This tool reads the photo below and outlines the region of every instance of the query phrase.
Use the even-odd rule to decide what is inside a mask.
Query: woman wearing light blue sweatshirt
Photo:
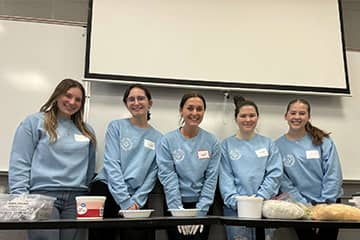
[[[334,143],[327,133],[311,124],[310,119],[311,108],[309,102],[304,99],[295,99],[290,101],[286,109],[285,118],[289,127],[288,132],[275,141],[283,156],[284,174],[281,184],[281,192],[289,193],[294,200],[300,202],[307,204],[328,203],[333,203],[337,202],[343,193],[342,186],[342,172],[339,157]],[[299,240],[306,239],[337,239],[338,232],[337,229],[317,229],[296,229]]]
[[[219,184],[220,190],[224,203],[224,216],[237,216],[237,196],[256,196],[265,199],[269,199],[278,194],[280,183],[280,179],[283,172],[282,159],[279,150],[271,139],[256,133],[255,130],[259,116],[258,106],[253,102],[240,97],[234,97],[235,109],[235,120],[240,130],[236,134],[225,139],[221,144],[222,150],[222,154],[219,177]],[[228,240],[255,239],[255,229],[238,226],[226,226],[227,236]],[[273,230],[266,230],[266,239],[271,239]]]
[[[39,113],[32,114],[25,119],[16,130],[9,163],[9,192],[15,194],[29,193],[46,195],[56,198],[51,218],[58,219],[76,219],[76,205],[75,196],[87,194],[89,184],[95,172],[95,146],[96,142],[95,135],[90,126],[84,123],[83,118],[85,99],[85,90],[79,82],[71,79],[64,79],[57,86],[47,101],[41,108]],[[78,239],[81,231],[69,229],[67,230],[35,230],[29,231],[29,239],[54,239],[58,240],[73,239]]]
[[[197,93],[188,93],[183,96],[180,102],[180,106],[179,111],[182,118],[182,126],[175,130],[164,135],[159,142],[156,149],[156,158],[159,169],[158,175],[164,189],[168,209],[191,208],[197,208],[201,211],[197,215],[202,216],[207,215],[214,199],[214,193],[216,188],[221,151],[218,139],[213,135],[201,128],[199,126],[203,119],[206,108],[206,103],[204,97]],[[169,239],[207,239],[209,231],[208,226],[196,225],[189,225],[167,230]]]
[[[95,179],[91,186],[91,195],[103,195],[107,197],[105,202],[104,211],[104,218],[114,218],[119,217],[118,213],[120,209],[127,210],[134,210],[143,208],[147,208],[147,204],[148,196],[156,183],[157,175],[157,167],[155,159],[155,148],[157,140],[161,137],[161,133],[152,127],[149,123],[150,115],[149,111],[152,105],[152,98],[149,90],[142,85],[135,84],[128,87],[125,92],[123,97],[123,101],[132,116],[130,118],[115,120],[111,121],[107,128],[105,140],[104,162],[104,166]],[[154,239],[156,233],[152,230],[138,229],[127,229],[119,231],[121,239],[143,240],[150,239]],[[116,230],[106,229],[105,230],[91,229],[89,232],[89,239],[93,240],[98,239],[116,239],[118,233]]]

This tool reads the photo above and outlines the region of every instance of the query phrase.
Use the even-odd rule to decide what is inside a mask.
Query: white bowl
[[[196,208],[192,209],[168,209],[168,211],[170,211],[172,215],[172,216],[181,217],[192,217],[197,216],[197,214],[200,209],[195,209]]]
[[[119,210],[119,215],[121,215],[125,218],[145,218],[149,217],[154,210],[155,209],[141,209],[139,210]]]

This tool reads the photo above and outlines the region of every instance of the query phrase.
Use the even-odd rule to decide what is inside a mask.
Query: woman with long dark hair
[[[330,134],[312,125],[310,121],[311,113],[311,107],[309,102],[304,99],[295,99],[290,101],[286,109],[285,118],[289,126],[288,132],[275,141],[283,157],[284,173],[281,185],[281,192],[287,192],[296,201],[308,204],[331,203],[338,202],[343,192],[342,187],[342,172],[339,157],[334,142],[329,136]],[[337,239],[338,229],[296,229],[299,239]]]

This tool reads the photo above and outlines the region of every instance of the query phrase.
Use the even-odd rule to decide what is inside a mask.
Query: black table
[[[77,228],[145,228],[164,229],[178,225],[201,224],[205,224],[210,225],[215,224],[244,226],[249,227],[254,227],[257,229],[256,234],[256,240],[264,239],[264,228],[296,227],[305,228],[321,227],[322,228],[342,228],[353,229],[360,228],[360,221],[327,221],[305,220],[270,219],[249,219],[233,217],[213,216],[207,216],[205,217],[161,217],[139,218],[118,218],[99,220],[50,220],[28,221],[0,221],[0,229],[4,230],[27,229],[54,229]]]

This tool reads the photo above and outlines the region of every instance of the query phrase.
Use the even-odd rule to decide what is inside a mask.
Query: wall
[[[337,146],[342,162],[344,177],[346,179],[360,179],[360,174],[358,170],[360,167],[360,163],[357,158],[360,154],[360,149],[355,146],[356,137],[360,135],[360,129],[349,126],[358,126],[360,122],[360,110],[357,105],[360,101],[360,53],[354,52],[348,52],[348,61],[350,82],[352,91],[352,97],[303,95],[264,93],[230,92],[230,96],[238,94],[255,101],[259,105],[260,111],[260,118],[257,130],[260,133],[275,139],[287,130],[287,125],[283,117],[286,105],[289,100],[298,97],[303,97],[308,99],[312,105],[312,123],[317,126],[331,132]],[[106,126],[111,119],[127,117],[128,113],[121,100],[125,86],[118,84],[111,83],[91,82],[91,94],[89,120],[95,129],[100,143],[103,143]],[[237,129],[233,119],[233,106],[232,99],[225,99],[223,91],[200,91],[206,96],[208,103],[208,108],[203,122],[202,127],[217,135],[221,139],[235,133]],[[179,114],[178,113],[178,103],[183,93],[191,91],[186,89],[166,88],[160,88],[150,87],[154,100],[154,104],[151,111],[152,115],[151,124],[164,133],[178,127]],[[101,163],[103,151],[103,145],[100,144],[98,151],[98,168],[101,167]]]

